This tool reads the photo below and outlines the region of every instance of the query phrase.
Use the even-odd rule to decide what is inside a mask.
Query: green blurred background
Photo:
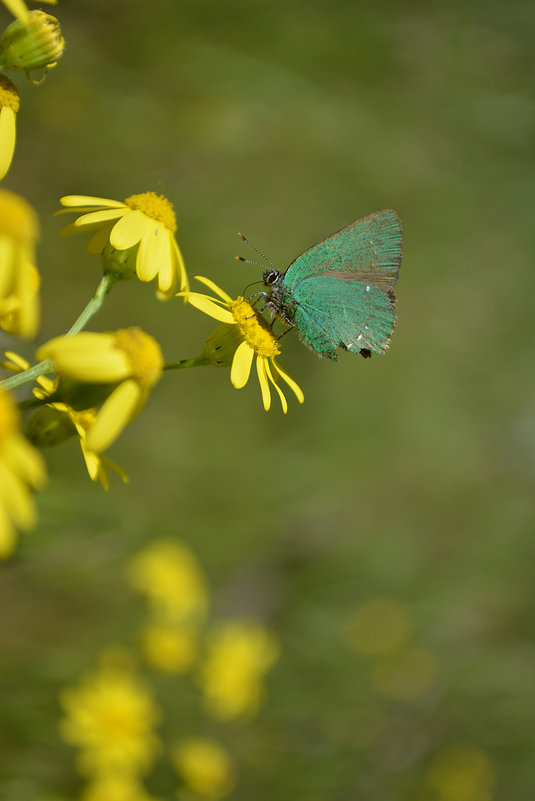
[[[67,329],[100,279],[100,263],[85,253],[85,237],[57,239],[63,221],[51,216],[63,194],[80,193],[121,199],[153,188],[171,199],[178,215],[178,237],[190,275],[208,275],[235,296],[260,275],[256,268],[233,261],[244,249],[235,232],[244,232],[282,269],[304,249],[371,210],[394,207],[404,221],[405,250],[398,290],[398,323],[388,354],[366,361],[344,353],[337,364],[319,360],[291,334],[283,340],[283,364],[306,392],[303,407],[289,396],[289,414],[263,410],[255,375],[239,393],[231,387],[228,372],[209,368],[166,374],[140,417],[125,432],[109,454],[131,474],[126,487],[117,478],[107,494],[88,480],[75,442],[47,455],[51,483],[39,499],[40,523],[0,574],[0,641],[2,665],[0,798],[4,801],[77,797],[72,752],[57,738],[58,688],[74,682],[107,644],[128,641],[140,615],[139,605],[122,581],[125,558],[155,537],[179,538],[196,552],[212,584],[214,616],[252,616],[275,630],[282,644],[282,657],[269,676],[267,700],[254,722],[218,732],[240,767],[234,801],[519,801],[535,798],[535,613],[533,599],[535,436],[533,361],[534,256],[535,7],[528,2],[401,2],[164,0],[120,2],[77,0],[56,7],[68,43],[63,59],[38,88],[15,76],[22,93],[17,150],[5,186],[26,196],[39,211],[43,231],[39,254],[44,312],[40,342]],[[413,646],[423,650],[435,668],[422,692],[385,691],[375,679],[376,662],[353,648],[346,632],[355,608],[375,597],[388,597],[410,614]],[[132,282],[116,288],[91,328],[102,331],[136,323],[160,340],[167,361],[198,355],[213,322],[178,302],[157,303],[152,287]],[[435,759],[452,745],[484,753],[495,780],[442,796],[428,779]],[[175,705],[175,729],[188,735],[198,727],[198,712]]]

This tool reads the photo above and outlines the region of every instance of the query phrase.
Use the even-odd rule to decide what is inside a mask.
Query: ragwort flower
[[[0,389],[0,558],[5,558],[12,553],[16,541],[15,528],[30,529],[35,525],[36,515],[31,490],[40,488],[45,484],[46,474],[44,464],[40,455],[27,441],[20,432],[18,410],[6,393]]]
[[[125,426],[135,418],[145,404],[151,389],[159,379],[163,368],[163,357],[158,342],[138,328],[130,328],[108,333],[97,333],[85,332],[57,337],[44,344],[35,355],[39,361],[51,359],[58,374],[77,381],[89,384],[117,384],[101,406],[93,422],[87,430],[85,445],[90,452],[101,453],[113,443]]]
[[[263,693],[263,675],[274,663],[278,657],[279,647],[275,638],[265,629],[259,625],[236,622],[228,622],[220,627],[211,637],[206,661],[202,667],[199,682],[204,695],[206,709],[213,716],[220,719],[230,719],[241,716],[250,716],[257,712]]]
[[[183,544],[169,540],[159,540],[152,543],[133,556],[127,567],[127,576],[130,585],[145,596],[155,611],[169,620],[186,622],[200,620],[205,616],[208,604],[208,590],[205,578],[195,556],[189,548]]]
[[[39,307],[38,296],[39,278],[35,265],[35,246],[38,235],[38,222],[34,211],[24,199],[4,189],[0,189],[0,328],[27,338],[32,338],[36,333],[39,323]]]
[[[66,742],[79,748],[78,766],[82,773],[93,776],[120,775],[137,775],[145,773],[152,765],[159,746],[155,730],[160,718],[160,712],[148,688],[138,676],[127,654],[117,651],[111,651],[102,655],[99,669],[86,677],[75,687],[63,690],[59,698],[66,716],[60,721],[60,733]]]
[[[304,395],[297,383],[281,368],[276,359],[281,351],[280,344],[273,334],[271,328],[260,314],[241,296],[234,300],[211,280],[197,275],[197,280],[209,287],[218,297],[214,297],[200,293],[188,292],[184,295],[188,303],[208,315],[222,322],[222,326],[215,330],[207,342],[203,356],[210,362],[219,366],[231,366],[230,378],[234,387],[239,389],[245,386],[249,378],[253,359],[256,354],[256,367],[265,411],[269,410],[271,403],[270,384],[274,387],[279,396],[283,411],[287,413],[287,401],[277,381],[279,377],[290,387],[301,404],[304,400]]]
[[[91,782],[86,785],[80,797],[80,801],[159,801],[156,798],[147,792],[137,777],[127,774],[113,772],[108,774],[96,776]]]
[[[133,260],[138,279],[147,282],[157,278],[158,295],[163,299],[171,298],[179,281],[181,291],[188,290],[188,281],[182,255],[174,236],[177,229],[176,219],[172,204],[162,195],[150,192],[129,196],[124,202],[95,197],[72,195],[61,198],[60,202],[67,212],[82,213],[73,223],[62,230],[62,234],[84,231],[94,232],[88,244],[88,252],[95,255],[102,254],[105,272],[111,272],[117,277],[131,277],[130,265]],[[123,264],[117,256],[116,251],[123,252]]]
[[[16,139],[16,116],[19,110],[20,102],[19,92],[14,84],[5,76],[0,74],[0,180],[4,178],[11,164],[14,152]]]
[[[235,783],[234,769],[228,752],[220,745],[212,739],[197,737],[192,737],[179,742],[173,747],[171,755],[173,764],[187,787],[200,797],[214,801],[223,797],[231,791]]]

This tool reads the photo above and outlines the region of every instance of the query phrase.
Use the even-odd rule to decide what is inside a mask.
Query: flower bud
[[[0,38],[0,67],[17,70],[26,71],[51,68],[55,66],[63,52],[65,43],[58,20],[54,17],[39,10],[34,10],[28,13],[26,21],[17,19],[8,26]]]

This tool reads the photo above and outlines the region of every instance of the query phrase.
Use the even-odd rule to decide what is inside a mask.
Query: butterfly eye
[[[269,270],[271,271],[266,271],[263,276],[263,278],[265,285],[270,285],[276,282],[277,279],[279,274],[278,271],[274,270]]]

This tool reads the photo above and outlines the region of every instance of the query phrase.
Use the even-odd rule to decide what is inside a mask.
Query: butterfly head
[[[281,280],[284,275],[275,269],[270,268],[264,271],[263,276],[263,281],[265,286],[272,287],[276,286]]]

